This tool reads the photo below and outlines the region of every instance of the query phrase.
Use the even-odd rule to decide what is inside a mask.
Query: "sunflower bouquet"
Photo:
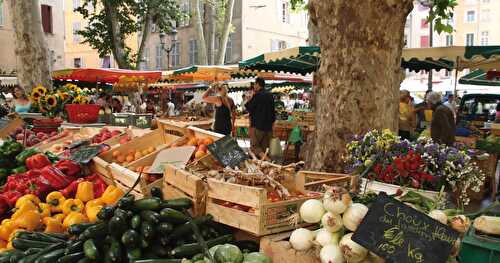
[[[66,104],[88,104],[90,101],[90,96],[95,92],[86,88],[82,89],[74,84],[65,84],[65,85],[53,91],[48,91],[44,86],[38,86],[34,88],[30,96],[30,98],[34,107],[39,109],[40,112],[44,115],[51,118],[56,116],[63,112]]]

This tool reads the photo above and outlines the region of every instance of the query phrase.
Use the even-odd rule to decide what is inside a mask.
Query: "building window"
[[[173,43],[172,42],[171,60],[171,64],[173,68],[180,66],[180,43],[181,42],[177,41]]]
[[[453,46],[453,35],[446,35],[446,46]]]
[[[191,25],[190,24],[190,1],[188,0],[184,0],[180,5],[181,12],[184,14],[186,14],[179,22],[179,27],[183,27]]]
[[[278,40],[272,40],[271,43],[271,52],[282,50],[287,48],[287,44],[286,41]]]
[[[73,0],[73,10],[74,10],[80,7],[81,5],[80,0]]]
[[[41,5],[41,11],[42,27],[45,33],[53,33],[53,29],[52,12],[52,7],[48,5]]]
[[[469,10],[471,11],[467,11],[466,16],[466,21],[469,23],[475,22],[475,11],[473,10]]]
[[[233,56],[233,47],[232,34],[230,34],[228,38],[228,40],[226,46],[225,59],[224,57],[225,63],[227,63],[232,62]]]
[[[421,36],[420,39],[420,46],[421,48],[428,47],[429,47],[429,36]]]
[[[108,54],[108,56],[103,56],[105,57],[101,58],[101,67],[104,68],[111,68],[111,58]]]
[[[76,68],[81,68],[83,67],[82,58],[74,58],[74,63],[73,67]]]
[[[467,33],[466,36],[466,46],[473,46],[474,44],[474,34],[472,33]]]
[[[290,8],[288,0],[281,0],[281,22],[284,23],[290,23]]]
[[[421,29],[425,29],[429,27],[429,23],[428,23],[427,19],[421,19]]]
[[[4,12],[3,8],[4,10],[3,5],[4,5],[3,1],[0,1],[0,26],[4,25]]]
[[[481,19],[481,22],[490,22],[491,18],[490,17],[490,10],[488,9],[483,9],[480,15]]]
[[[481,45],[483,46],[487,46],[488,44],[489,32],[487,31],[482,31],[481,34]]]
[[[193,39],[189,41],[189,63],[190,65],[194,65],[198,64],[198,55],[197,40]]]
[[[157,45],[155,49],[156,49],[155,59],[156,63],[156,69],[163,69],[162,51],[162,49],[161,45]]]
[[[72,30],[73,34],[73,42],[76,43],[80,43],[81,39],[80,37],[81,37],[79,33],[77,32],[81,30],[81,26],[80,22],[75,22],[74,21]]]

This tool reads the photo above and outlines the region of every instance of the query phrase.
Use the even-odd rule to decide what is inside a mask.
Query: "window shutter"
[[[278,45],[279,45],[278,41],[273,39],[272,41],[271,39],[271,52],[276,51],[279,49]]]
[[[47,33],[52,33],[52,21],[51,6],[45,5],[41,5],[41,9],[42,27],[44,32]]]

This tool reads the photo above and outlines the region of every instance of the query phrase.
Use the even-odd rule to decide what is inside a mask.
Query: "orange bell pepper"
[[[85,182],[80,182],[78,185],[77,191],[75,197],[75,199],[78,199],[82,201],[83,202],[87,202],[94,199],[93,183],[92,182],[84,181]]]
[[[52,233],[62,233],[64,232],[64,228],[62,223],[57,219],[50,217],[46,217],[42,219],[45,226],[45,231],[43,232]]]
[[[29,231],[32,231],[36,229],[41,226],[42,221],[41,223],[42,218],[41,214],[38,211],[32,210],[28,211],[25,211],[25,212],[21,214],[15,219],[15,223],[16,225]]]
[[[109,185],[106,189],[101,198],[104,203],[108,205],[112,205],[116,203],[124,194],[124,192],[120,189],[113,185]]]

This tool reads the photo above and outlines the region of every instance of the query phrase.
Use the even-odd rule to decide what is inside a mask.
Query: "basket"
[[[67,104],[65,107],[68,114],[68,116],[69,122],[74,123],[78,123],[82,124],[89,123],[95,123],[98,121],[99,115],[100,106],[95,104]]]

